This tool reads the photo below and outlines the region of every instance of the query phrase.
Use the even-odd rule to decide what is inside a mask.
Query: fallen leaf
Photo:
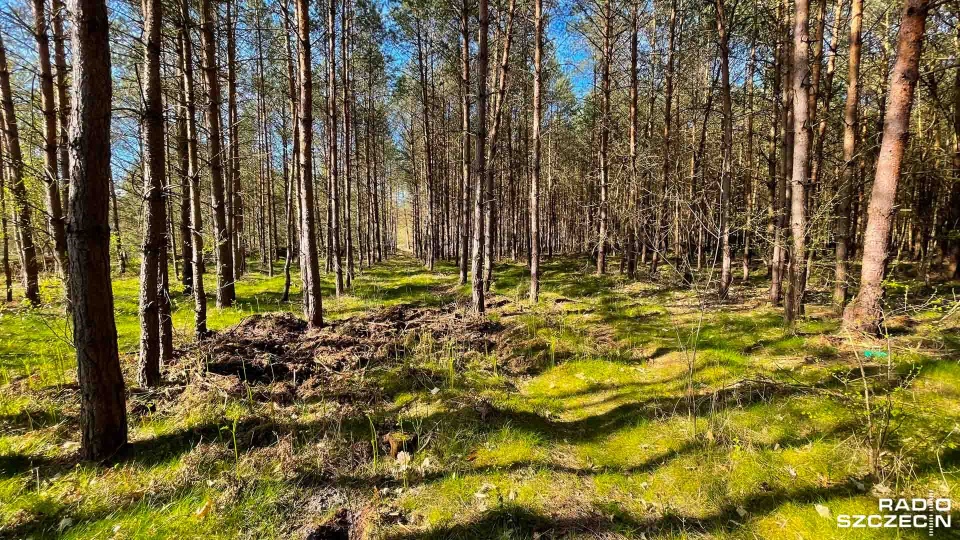
[[[202,519],[210,512],[213,507],[212,501],[208,500],[203,504],[196,510],[195,514],[197,518]]]
[[[746,517],[748,513],[746,509],[742,506],[736,506],[736,511],[741,518]]]
[[[830,510],[827,506],[820,504],[815,504],[815,508],[818,514],[824,518],[828,519],[832,519],[832,514]]]

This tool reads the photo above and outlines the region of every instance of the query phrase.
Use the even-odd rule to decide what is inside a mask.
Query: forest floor
[[[490,312],[483,320],[467,313],[468,288],[456,286],[456,268],[442,264],[431,274],[411,258],[401,257],[359,274],[351,295],[334,299],[328,277],[323,286],[327,328],[308,332],[299,318],[299,295],[281,304],[282,277],[250,273],[237,284],[238,307],[209,311],[214,338],[192,345],[191,299],[174,297],[178,354],[159,390],[129,389],[130,446],[104,465],[78,462],[78,394],[67,326],[55,281],[44,282],[48,307],[36,310],[0,306],[0,537],[127,538],[359,538],[594,538],[922,538],[927,530],[837,529],[837,514],[876,514],[878,496],[951,496],[960,486],[960,324],[954,284],[934,291],[892,283],[896,309],[885,340],[846,335],[815,290],[806,316],[793,332],[783,326],[781,312],[765,303],[766,282],[760,278],[733,289],[736,296],[721,304],[710,294],[699,295],[665,274],[655,280],[593,275],[589,261],[570,258],[546,262],[541,303],[533,307],[526,301],[527,279],[523,264],[498,265]],[[122,364],[132,387],[138,335],[136,278],[114,280]],[[872,474],[870,456],[879,456],[880,474]]]

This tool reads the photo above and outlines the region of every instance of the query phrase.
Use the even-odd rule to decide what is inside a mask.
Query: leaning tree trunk
[[[144,0],[143,7],[145,43],[144,88],[144,115],[143,134],[145,143],[143,155],[144,171],[144,227],[141,262],[139,307],[140,315],[140,351],[138,369],[138,382],[143,387],[154,387],[160,385],[160,295],[166,292],[160,290],[160,255],[166,252],[166,211],[163,193],[165,170],[165,144],[163,130],[163,106],[161,94],[160,58],[161,54],[162,0]]]
[[[919,65],[930,0],[908,0],[904,8],[899,32],[897,54],[890,82],[884,119],[883,133],[868,212],[868,219],[864,235],[860,290],[844,311],[843,324],[845,328],[871,332],[877,331],[882,321],[883,282],[889,253],[890,235],[895,214],[895,198],[903,158],[909,133],[910,119],[916,83],[919,77]]]
[[[806,260],[806,199],[805,190],[809,172],[810,135],[811,131],[809,124],[809,90],[806,80],[809,74],[808,44],[809,0],[797,0],[794,27],[793,65],[791,75],[791,82],[793,91],[794,133],[794,145],[791,181],[791,200],[790,218],[792,241],[788,271],[788,289],[785,302],[785,314],[787,322],[791,324],[802,311],[805,268]]]
[[[212,0],[201,0],[202,11],[201,34],[204,56],[203,68],[209,97],[206,109],[206,116],[209,133],[211,184],[214,224],[214,236],[216,244],[217,264],[217,307],[231,307],[235,298],[232,243],[231,232],[227,229],[221,143],[220,84],[216,58],[217,45],[214,34],[215,20],[215,12]]]
[[[833,296],[834,308],[841,313],[847,300],[848,279],[847,275],[851,236],[850,223],[851,200],[854,192],[853,187],[857,178],[858,162],[857,151],[859,80],[862,40],[863,0],[852,0],[850,19],[847,92],[844,113],[843,154],[843,170],[839,188],[837,213],[835,284]]]
[[[312,160],[313,118],[312,114],[313,92],[308,0],[296,0],[297,34],[298,38],[300,82],[298,108],[300,145],[299,174],[301,201],[300,255],[302,259],[302,271],[304,314],[310,327],[318,328],[323,325],[323,315],[315,221]]]
[[[25,298],[31,304],[36,305],[40,303],[37,259],[33,236],[32,211],[24,181],[24,167],[20,143],[18,127],[13,104],[10,77],[2,35],[0,35],[0,101],[2,105],[3,129],[9,156],[9,168],[12,174],[9,188],[13,198],[15,221],[15,226],[19,235],[20,256]]]
[[[34,35],[37,47],[40,81],[41,107],[43,115],[44,165],[42,176],[46,189],[46,207],[48,223],[52,235],[54,251],[58,268],[63,274],[67,282],[68,278],[66,256],[66,242],[60,186],[58,182],[59,171],[58,166],[58,139],[56,105],[54,94],[54,79],[50,59],[49,37],[47,27],[47,14],[45,8],[45,0],[33,0],[34,22]]]
[[[74,25],[72,32],[74,67],[73,89],[75,104],[71,119],[70,141],[71,185],[69,197],[70,206],[67,245],[70,267],[70,302],[73,319],[73,341],[77,354],[81,407],[81,457],[91,460],[102,460],[116,453],[127,441],[127,427],[124,382],[119,360],[110,269],[109,206],[111,169],[110,129],[112,88],[107,9],[105,0],[73,0]]]

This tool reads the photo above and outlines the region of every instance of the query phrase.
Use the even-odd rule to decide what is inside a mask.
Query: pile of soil
[[[195,350],[200,354],[186,354],[197,362],[189,371],[200,374],[203,381],[231,394],[244,394],[248,385],[259,398],[282,402],[319,393],[346,401],[366,401],[375,390],[364,386],[354,375],[369,367],[398,364],[416,342],[425,339],[452,344],[460,350],[472,350],[484,353],[495,350],[504,325],[471,315],[454,304],[438,307],[401,304],[331,323],[320,329],[308,329],[305,322],[290,313],[255,314],[204,341]]]

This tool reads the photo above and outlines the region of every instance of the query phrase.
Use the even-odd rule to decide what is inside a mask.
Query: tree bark
[[[919,77],[919,64],[930,0],[906,0],[898,37],[897,55],[890,81],[883,127],[883,133],[868,212],[868,218],[863,243],[863,257],[859,292],[845,310],[843,320],[844,328],[869,332],[877,331],[882,321],[883,282],[890,245],[890,235],[896,210],[895,201],[902,161],[909,135],[910,119],[916,83]]]
[[[485,216],[488,203],[486,150],[487,128],[487,103],[488,39],[489,23],[488,0],[479,0],[477,68],[477,125],[475,163],[476,195],[474,205],[473,253],[472,262],[472,303],[474,311],[482,314],[485,310],[484,294],[485,290],[484,277],[484,263],[486,236]]]
[[[296,0],[297,35],[298,39],[300,83],[299,94],[299,149],[301,153],[299,160],[300,169],[299,176],[301,199],[300,255],[302,259],[302,271],[304,314],[309,326],[313,328],[323,327],[323,316],[318,257],[315,229],[315,209],[314,205],[312,159],[313,119],[312,113],[313,95],[309,14],[309,0]],[[334,20],[335,1],[331,0],[331,8],[330,22]]]
[[[721,270],[718,293],[721,300],[727,297],[732,279],[732,250],[730,242],[730,198],[733,154],[733,117],[730,83],[729,52],[729,21],[724,0],[716,0],[715,5],[719,43],[719,50],[721,71],[722,145],[722,152],[719,221],[719,227],[721,247]]]
[[[42,178],[46,188],[46,205],[48,225],[52,234],[54,251],[58,269],[68,282],[66,255],[66,244],[60,186],[58,180],[59,173],[58,164],[58,138],[56,104],[54,96],[54,79],[51,66],[45,0],[33,0],[34,24],[34,36],[37,47],[40,81],[41,107],[43,115],[44,167]]]
[[[217,260],[217,307],[232,307],[235,295],[231,233],[227,228],[223,172],[220,106],[221,102],[220,83],[216,57],[217,44],[214,33],[215,25],[215,12],[212,0],[201,0],[201,37],[204,55],[203,67],[208,95],[206,117],[209,132],[211,187]]]
[[[69,121],[71,108],[68,93],[67,70],[64,29],[64,19],[66,15],[66,9],[62,0],[51,0],[51,15],[53,31],[55,66],[56,70],[57,112],[59,131],[59,138],[58,142],[61,189],[61,198],[64,206],[63,213],[65,219],[68,209],[68,189],[70,174],[68,139]]]
[[[195,334],[199,340],[207,335],[206,297],[204,287],[204,272],[201,200],[200,171],[196,111],[195,86],[193,72],[192,45],[190,31],[192,23],[189,11],[189,0],[182,0],[181,4],[180,39],[182,47],[181,70],[183,91],[180,96],[185,100],[181,105],[186,112],[188,160],[188,174],[190,186],[190,223],[192,238],[192,256],[193,288],[195,319]]]
[[[3,127],[9,158],[9,165],[12,176],[9,188],[13,198],[15,222],[18,233],[22,276],[25,299],[32,305],[40,304],[37,259],[33,236],[32,212],[24,181],[24,168],[17,121],[14,110],[9,70],[2,35],[0,35],[0,100],[2,104]]]
[[[543,7],[543,0],[534,0],[534,38],[535,42],[533,72],[533,118],[532,135],[533,141],[529,207],[530,231],[530,287],[529,296],[531,303],[535,303],[539,300],[540,278],[540,179],[541,167],[542,75],[543,33],[544,20]]]
[[[6,302],[13,302],[12,270],[9,259],[9,247],[8,224],[6,205],[6,168],[4,154],[4,144],[2,132],[0,132],[0,236],[2,236],[2,261],[4,277],[4,294]]]
[[[847,93],[845,102],[843,144],[843,170],[839,188],[837,212],[835,283],[833,297],[834,309],[841,314],[847,299],[848,283],[848,261],[850,254],[851,229],[850,224],[851,201],[854,193],[853,187],[857,180],[857,152],[859,84],[862,38],[863,0],[852,0],[850,18]]]
[[[805,192],[809,173],[809,160],[811,132],[809,122],[809,89],[806,82],[810,70],[807,45],[808,40],[809,0],[797,0],[794,24],[794,43],[791,82],[793,93],[794,133],[793,160],[791,178],[791,201],[790,218],[792,241],[792,247],[788,269],[788,289],[785,304],[785,314],[787,322],[792,324],[802,311],[806,257],[806,196]]]
[[[462,225],[460,233],[459,284],[463,285],[467,283],[468,271],[468,250],[470,227],[471,178],[470,171],[471,166],[470,137],[470,47],[469,24],[469,6],[467,0],[462,0],[460,12],[461,52],[461,187],[461,217]]]
[[[112,91],[107,9],[105,0],[73,0],[74,23],[72,33],[73,57],[75,61],[73,86],[75,106],[72,112],[70,138],[71,185],[69,197],[70,205],[67,244],[70,266],[70,302],[73,319],[73,340],[77,355],[81,408],[81,457],[90,460],[102,460],[115,454],[128,441],[124,382],[119,360],[110,269],[109,206],[111,169],[110,130]]]
[[[331,214],[329,228],[331,239],[331,245],[333,268],[335,275],[335,293],[338,298],[343,294],[345,285],[342,264],[340,220],[341,213],[339,191],[337,94],[336,75],[336,8],[338,0],[328,0],[327,35],[328,39],[327,60],[328,71],[327,76],[327,105],[328,123],[327,130],[329,178],[329,193]]]

